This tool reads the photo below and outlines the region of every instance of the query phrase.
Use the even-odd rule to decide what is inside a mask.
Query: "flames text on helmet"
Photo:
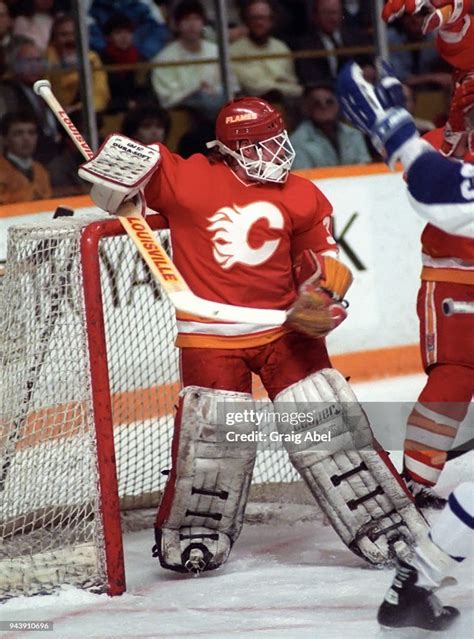
[[[217,147],[222,154],[234,158],[250,179],[257,181],[283,183],[287,180],[295,155],[294,150],[289,140],[281,114],[271,105],[263,99],[255,97],[245,97],[233,100],[225,105],[218,115],[216,123],[216,140],[207,144],[209,148]]]

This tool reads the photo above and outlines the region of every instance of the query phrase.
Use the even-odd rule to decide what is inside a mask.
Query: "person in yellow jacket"
[[[0,121],[0,132],[3,138],[4,152],[0,159],[0,204],[4,204],[48,198],[52,196],[49,174],[41,164],[32,158],[36,148],[38,137],[37,125],[34,119],[29,116],[18,113],[8,113]]]
[[[54,92],[59,101],[68,113],[81,110],[80,93],[79,57],[77,49],[74,20],[71,16],[64,14],[59,14],[53,23],[50,46],[47,51],[47,58],[50,71],[49,78]],[[107,74],[104,70],[99,55],[93,51],[89,51],[89,58],[92,74],[92,89],[94,105],[94,111],[99,112],[105,110],[110,99],[110,93]]]

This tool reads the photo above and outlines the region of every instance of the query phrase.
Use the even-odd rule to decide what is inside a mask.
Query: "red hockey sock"
[[[430,371],[427,382],[408,419],[405,443],[405,467],[412,479],[425,485],[431,486],[436,484],[446,461],[447,452],[451,449],[460,424],[466,415],[472,397],[474,386],[474,370],[464,366],[452,365],[438,365]]]

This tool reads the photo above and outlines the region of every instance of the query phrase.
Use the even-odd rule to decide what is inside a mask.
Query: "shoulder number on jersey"
[[[464,179],[461,183],[461,193],[464,199],[469,200],[474,200],[474,164],[467,163],[462,165],[461,171],[461,175]]]

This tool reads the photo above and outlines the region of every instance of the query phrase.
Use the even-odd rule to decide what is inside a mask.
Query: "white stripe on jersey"
[[[211,323],[177,320],[177,326],[179,334],[198,334],[222,336],[233,336],[254,335],[274,329],[280,328],[280,325],[257,325],[245,323]]]
[[[451,257],[447,258],[436,258],[426,254],[422,252],[422,261],[423,265],[428,267],[435,268],[443,268],[469,271],[474,269],[474,261],[469,261]]]
[[[410,202],[414,209],[419,215],[447,233],[457,235],[474,238],[474,202],[470,203],[440,204],[431,204],[423,203],[417,200],[408,192],[408,197]]]
[[[463,20],[463,24],[462,28],[459,32],[455,32],[442,29],[438,30],[438,34],[441,39],[447,43],[451,44],[455,44],[461,42],[469,29],[470,23],[470,16],[465,16]]]

